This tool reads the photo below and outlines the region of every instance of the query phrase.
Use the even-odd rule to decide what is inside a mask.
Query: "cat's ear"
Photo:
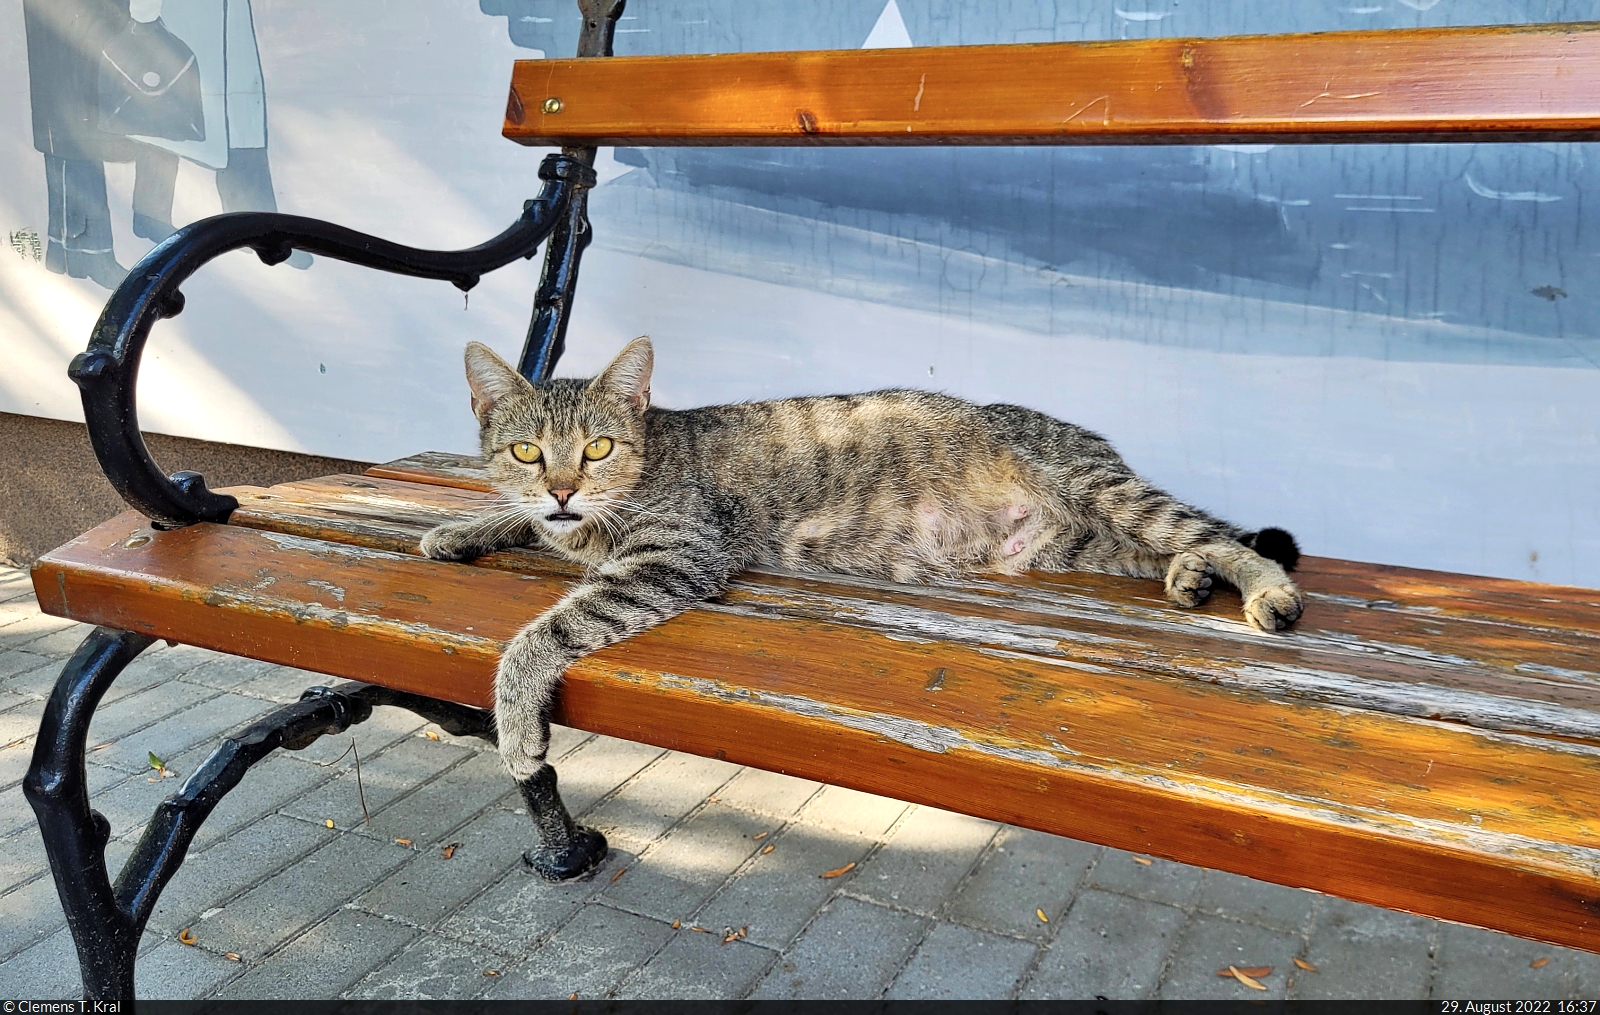
[[[531,389],[531,385],[507,363],[488,347],[478,342],[471,342],[465,348],[465,366],[472,397],[472,410],[481,423],[486,423],[495,404],[508,395]]]
[[[653,346],[648,337],[642,336],[629,343],[591,384],[591,389],[610,395],[628,403],[637,411],[641,412],[649,406],[651,377],[653,366]]]

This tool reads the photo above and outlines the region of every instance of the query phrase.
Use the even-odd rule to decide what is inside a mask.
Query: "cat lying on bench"
[[[1011,405],[978,406],[943,394],[903,390],[746,403],[678,411],[649,408],[652,344],[644,337],[631,342],[596,379],[530,383],[483,344],[467,345],[466,368],[489,478],[512,506],[427,532],[420,549],[432,559],[467,560],[509,546],[537,547],[591,568],[583,582],[514,637],[501,656],[494,688],[501,755],[516,779],[531,778],[545,766],[551,705],[562,673],[579,658],[648,629],[725,590],[734,574],[753,564],[845,573],[910,583],[971,574],[1077,570],[1164,579],[1168,599],[1189,608],[1206,600],[1217,577],[1241,590],[1248,623],[1267,632],[1287,627],[1301,616],[1304,597],[1287,575],[1299,558],[1294,539],[1279,528],[1248,532],[1177,500],[1135,475],[1103,437],[1035,411]]]

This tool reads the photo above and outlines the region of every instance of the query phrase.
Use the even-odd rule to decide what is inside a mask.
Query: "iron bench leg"
[[[110,822],[89,806],[85,757],[88,730],[95,708],[121,670],[156,639],[150,636],[101,627],[93,630],[69,660],[47,704],[24,790],[35,812],[58,891],[78,953],[87,1000],[133,999],[136,952],[143,930],[165,884],[175,875],[203,821],[252,766],[276,749],[301,750],[323,735],[337,734],[369,718],[376,704],[406,708],[452,733],[496,741],[491,711],[361,683],[309,688],[298,702],[283,706],[226,739],[171,797],[161,803],[113,885],[104,862]],[[607,854],[605,837],[572,821],[556,790],[553,767],[519,784],[543,841],[523,858],[538,874],[556,881],[591,872]]]

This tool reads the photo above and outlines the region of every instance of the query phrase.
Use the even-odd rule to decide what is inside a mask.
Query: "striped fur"
[[[911,390],[790,399],[672,411],[649,407],[651,343],[638,338],[593,382],[563,379],[532,386],[482,344],[467,346],[467,370],[490,478],[512,505],[472,521],[441,526],[425,536],[422,551],[438,559],[467,559],[508,545],[538,546],[591,568],[585,581],[516,636],[502,655],[495,689],[502,755],[518,779],[539,771],[548,744],[548,710],[561,675],[574,660],[661,623],[723,589],[736,572],[753,563],[920,582],[969,574],[1080,570],[1161,579],[1172,602],[1189,607],[1206,600],[1217,578],[1241,589],[1248,623],[1271,632],[1299,618],[1303,598],[1284,570],[1299,556],[1291,537],[1277,529],[1248,532],[1175,499],[1137,476],[1100,435],[1011,404],[979,406],[945,395]],[[612,441],[608,455],[585,460],[584,445],[602,436]],[[542,460],[525,465],[510,450],[519,443],[538,446]]]

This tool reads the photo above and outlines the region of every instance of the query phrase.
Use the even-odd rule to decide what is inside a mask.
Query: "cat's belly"
[[[827,509],[807,515],[789,529],[777,543],[774,563],[796,570],[834,571],[912,583],[981,572],[1016,573],[1026,569],[1029,563],[1056,533],[1047,511],[1020,491],[1002,491],[1013,495],[947,506],[929,498],[911,506],[879,503],[868,505],[865,510]]]

